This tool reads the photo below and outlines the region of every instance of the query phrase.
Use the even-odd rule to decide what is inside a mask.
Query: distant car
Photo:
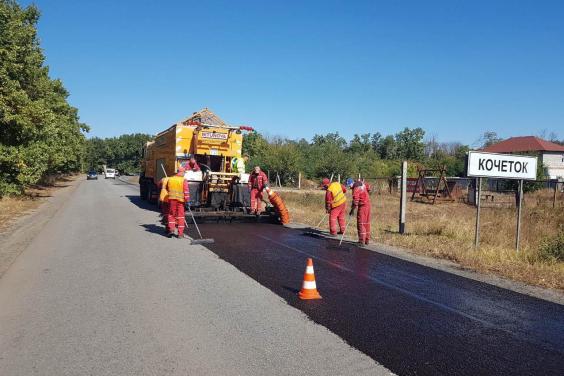
[[[92,170],[87,173],[87,180],[96,180],[98,179],[98,175],[96,171]]]
[[[116,175],[116,170],[114,169],[106,169],[105,175],[105,179],[106,179],[110,178],[115,179]]]

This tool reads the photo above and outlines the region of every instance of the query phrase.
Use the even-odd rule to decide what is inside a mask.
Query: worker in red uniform
[[[186,164],[186,169],[192,171],[196,172],[201,170],[200,167],[196,161],[194,157],[191,157],[189,161],[187,165]]]
[[[325,199],[326,211],[329,215],[329,227],[331,235],[343,234],[345,230],[346,220],[345,222],[346,200],[346,187],[337,182],[332,182],[327,178],[322,179],[322,187],[326,192]],[[337,232],[337,221],[339,226],[339,232]]]
[[[370,229],[371,215],[371,206],[369,193],[371,188],[368,184],[360,180],[355,182],[350,177],[347,181],[347,185],[352,189],[353,202],[351,210],[349,214],[351,217],[354,213],[355,209],[357,209],[357,226],[359,243],[365,245],[369,244],[371,228]]]
[[[253,171],[249,177],[248,186],[250,190],[251,210],[251,214],[259,215],[262,210],[262,202],[263,198],[262,193],[264,189],[268,186],[268,178],[259,166],[255,166]]]
[[[168,217],[168,224],[167,228],[169,237],[173,237],[176,228],[178,232],[177,234],[178,238],[184,237],[185,219],[184,213],[185,203],[190,202],[189,188],[187,180],[184,179],[185,167],[179,167],[176,175],[169,178],[166,185],[166,188],[168,192],[169,212]]]
[[[161,209],[162,223],[166,226],[168,218],[169,209],[169,205],[168,192],[166,187],[169,179],[168,177],[163,177],[165,178],[162,178],[158,185],[158,187],[160,190],[159,198],[158,200],[160,204]]]

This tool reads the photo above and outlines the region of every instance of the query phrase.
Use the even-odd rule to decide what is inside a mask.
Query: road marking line
[[[436,306],[440,308],[478,322],[490,327],[512,334],[515,334],[497,326],[494,324],[444,304],[437,302],[398,286],[386,282],[363,273],[360,273],[359,276],[370,280],[389,288],[403,293],[413,298]],[[335,263],[331,261],[291,246],[285,244],[263,235],[256,235],[259,237],[278,245],[292,250],[318,260],[342,270],[353,273],[355,272],[351,269]]]

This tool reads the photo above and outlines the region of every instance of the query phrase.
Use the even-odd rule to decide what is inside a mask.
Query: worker
[[[268,178],[264,173],[259,166],[255,166],[253,171],[249,177],[248,186],[250,190],[251,210],[251,214],[259,215],[262,211],[262,202],[263,198],[262,193],[264,189],[268,186]]]
[[[185,167],[180,166],[175,176],[169,178],[166,185],[166,188],[168,192],[169,210],[168,219],[168,224],[167,228],[169,237],[173,237],[175,229],[177,229],[177,238],[183,238],[184,234],[185,222],[184,211],[185,207],[184,205],[190,201],[188,181],[184,179]]]
[[[201,170],[200,167],[193,156],[189,160],[188,164],[186,165],[186,169],[191,171],[196,172]]]
[[[370,197],[369,195],[371,187],[366,183],[360,180],[355,182],[352,178],[348,178],[346,183],[348,187],[352,189],[353,204],[349,216],[352,216],[357,208],[357,220],[358,242],[363,245],[368,245],[370,238],[371,208]]]
[[[240,158],[234,157],[232,160],[232,172],[234,173],[238,173],[240,174],[245,173],[245,166],[249,159],[249,156],[245,154],[243,157],[238,157]]]
[[[169,178],[165,176],[159,183],[160,192],[158,201],[159,201],[161,209],[162,222],[165,226],[167,225],[169,209],[169,201],[168,196],[167,185]]]
[[[331,235],[343,234],[345,229],[346,221],[345,223],[346,200],[346,187],[337,182],[332,182],[327,178],[322,179],[322,187],[326,192],[325,199],[326,211],[329,215],[329,227]],[[337,221],[339,226],[339,232],[337,232]]]

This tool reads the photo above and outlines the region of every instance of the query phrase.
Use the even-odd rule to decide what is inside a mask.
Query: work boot
[[[369,245],[370,242],[367,238],[364,243],[365,245]]]
[[[343,231],[340,231],[336,234],[341,235],[343,234]]]

